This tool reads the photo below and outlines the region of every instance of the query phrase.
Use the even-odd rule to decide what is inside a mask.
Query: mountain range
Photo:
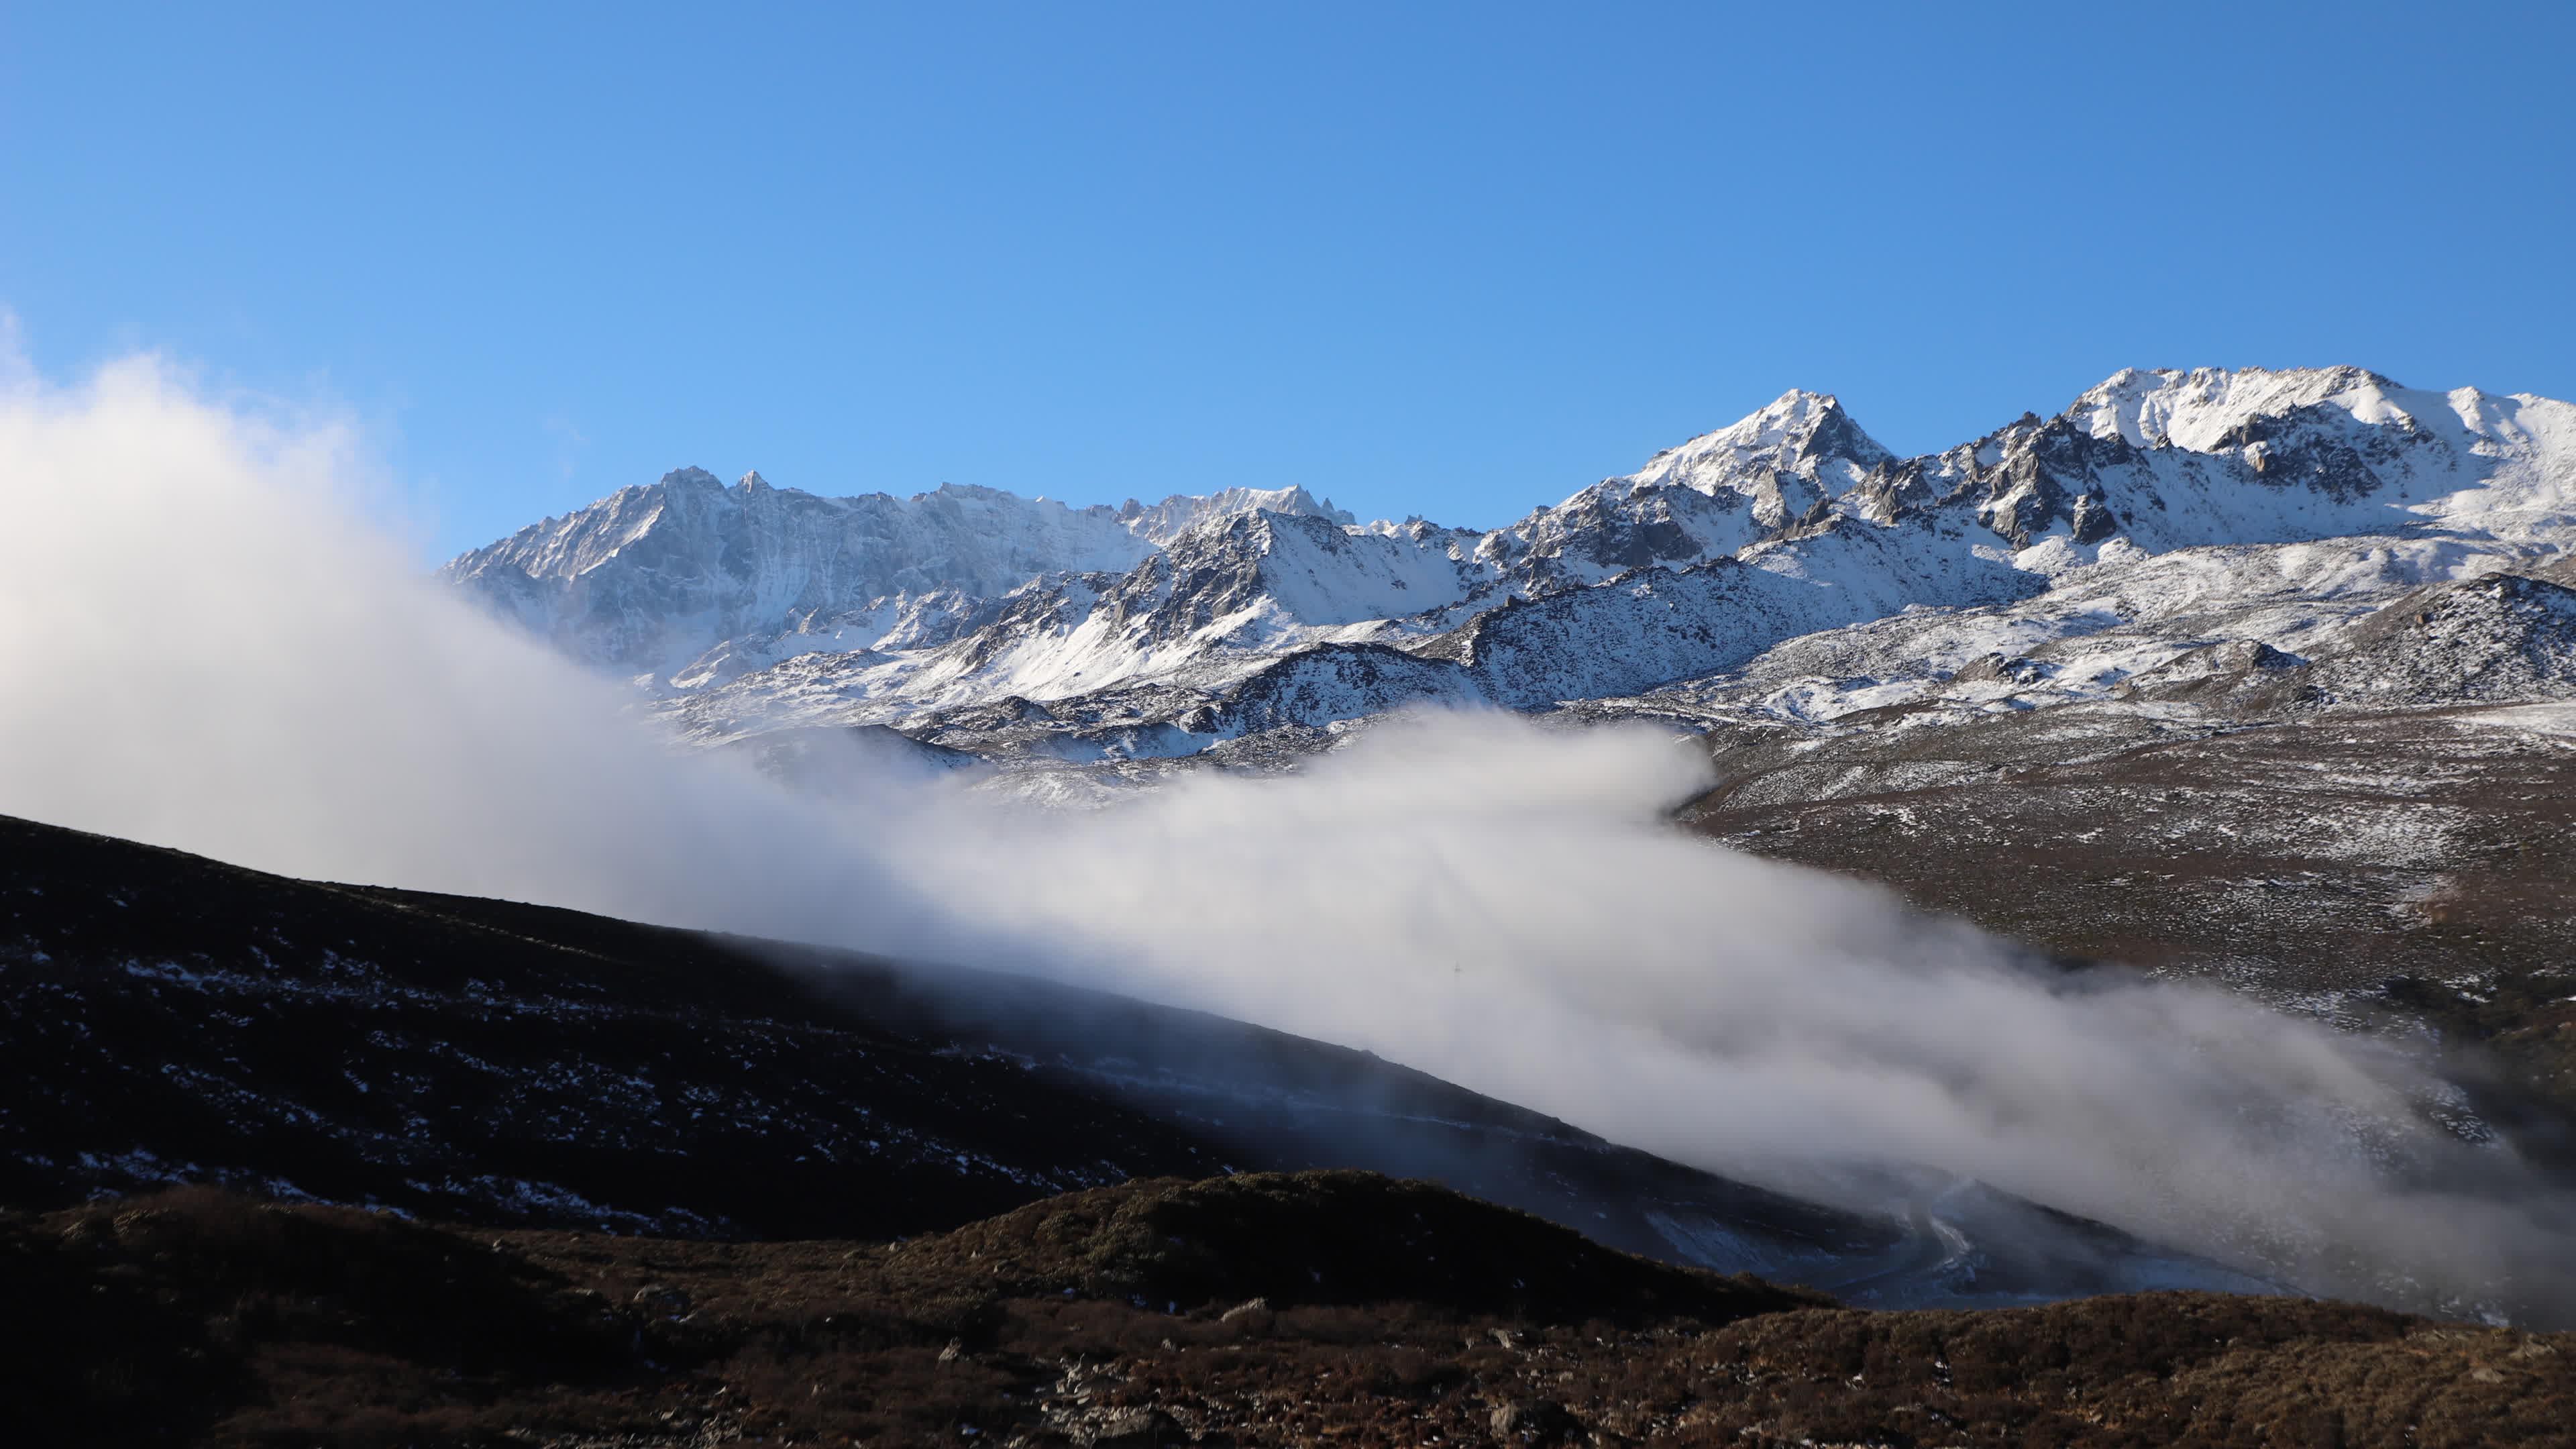
[[[1076,767],[1090,782],[1134,775],[1136,762],[1234,763],[1331,742],[1353,721],[1423,702],[1545,711],[1606,700],[1633,714],[1811,719],[1933,694],[2031,705],[2145,686],[2230,640],[2307,661],[2365,647],[2342,632],[2404,593],[2504,572],[2545,577],[2576,546],[2576,406],[2535,396],[2413,390],[2359,369],[2122,371],[2049,418],[2032,413],[1936,454],[1902,458],[1873,441],[1834,397],[1802,391],[1494,531],[1356,519],[1303,489],[1241,490],[1090,509],[953,484],[917,497],[827,498],[686,468],[452,560],[441,577],[587,663],[632,679],[688,738],[710,745],[795,727],[878,725],[987,759],[1012,776]],[[1983,678],[1984,660],[2048,650],[2045,664]]]

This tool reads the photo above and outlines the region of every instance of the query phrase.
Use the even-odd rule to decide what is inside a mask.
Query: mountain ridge
[[[914,499],[924,531],[870,538],[857,568],[808,535],[763,551],[762,517],[893,517],[886,495],[838,501],[692,474],[677,488],[701,515],[629,491],[451,563],[444,576],[596,665],[694,658],[640,680],[684,735],[709,744],[770,728],[863,724],[936,731],[958,712],[1012,697],[1076,707],[1050,752],[1065,759],[1195,755],[1260,726],[1323,729],[1421,701],[1533,708],[1630,694],[1738,668],[1788,640],[1920,610],[2019,607],[2093,571],[2202,550],[2347,541],[2361,554],[2431,537],[2546,554],[2576,540],[2576,406],[2524,395],[2408,389],[2364,368],[2122,371],[2048,418],[2031,414],[1937,453],[1902,458],[1875,442],[1832,394],[1792,390],[1739,422],[1702,434],[1500,529],[1478,532],[1416,520],[1362,524],[1302,488],[1080,510],[952,484]],[[1260,707],[1234,707],[1235,692],[1283,670],[1332,688],[1266,689]],[[947,552],[943,530],[971,517],[998,541]],[[706,521],[725,506],[745,514],[748,544]],[[1412,656],[1420,665],[1350,651],[1364,644]]]

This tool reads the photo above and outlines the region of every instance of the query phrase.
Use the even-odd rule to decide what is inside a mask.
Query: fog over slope
[[[360,509],[366,466],[345,430],[280,422],[206,400],[157,360],[129,359],[67,389],[0,362],[0,811],[174,846],[273,871],[559,903],[614,914],[1040,972],[1354,1045],[1680,1160],[1745,1176],[1789,1174],[1801,1159],[1891,1159],[1957,1173],[2323,1291],[2418,1304],[2559,1306],[2570,1302],[2571,1203],[2498,1146],[2457,1143],[2408,1110],[2440,1086],[2395,1052],[2192,988],[2064,978],[2032,969],[2002,942],[1908,915],[1879,891],[1694,843],[1665,828],[1660,812],[1698,787],[1700,767],[1654,734],[1545,735],[1505,716],[1421,718],[1293,779],[1198,779],[1086,817],[1033,812],[924,781],[887,778],[860,802],[795,797],[736,761],[671,750],[614,690],[432,587]]]

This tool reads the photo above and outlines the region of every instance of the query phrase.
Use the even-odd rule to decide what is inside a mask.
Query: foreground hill
[[[890,1243],[721,1244],[524,1230],[467,1232],[341,1209],[283,1208],[199,1189],[36,1217],[0,1214],[0,1272],[14,1442],[376,1446],[475,1443],[674,1449],[732,1443],[1147,1445],[1523,1443],[2473,1446],[2576,1443],[2576,1335],[2461,1328],[2350,1305],[2192,1293],[2131,1295],[2011,1311],[1868,1313],[1761,1282],[1663,1266],[1603,1250],[1560,1228],[1431,1187],[1354,1173],[1138,1182],[1049,1200],[945,1234]]]
[[[962,968],[902,970],[875,958],[665,929],[510,903],[294,881],[103,837],[0,818],[0,1204],[44,1208],[175,1184],[215,1184],[492,1225],[538,1225],[717,1239],[886,1236],[944,1229],[1057,1193],[1155,1176],[1339,1166],[1427,1178],[1573,1226],[1608,1245],[1697,1266],[1802,1279],[1872,1303],[1979,1303],[2153,1286],[2256,1286],[2256,1281],[1967,1183],[1889,1181],[1875,1211],[1842,1211],[1677,1165],[1368,1055],[1193,1012]]]

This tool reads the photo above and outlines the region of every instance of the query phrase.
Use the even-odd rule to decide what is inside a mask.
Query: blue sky
[[[217,386],[352,412],[393,469],[426,556],[441,556],[687,462],[823,492],[914,491],[957,480],[1088,502],[1242,485],[1304,484],[1363,513],[1493,526],[1799,386],[1835,392],[1890,447],[1929,450],[2067,399],[2122,365],[2363,363],[2412,384],[2576,395],[2576,6],[1061,5],[488,7],[36,5],[0,0],[0,294],[40,367],[59,377],[142,346],[198,364]]]

